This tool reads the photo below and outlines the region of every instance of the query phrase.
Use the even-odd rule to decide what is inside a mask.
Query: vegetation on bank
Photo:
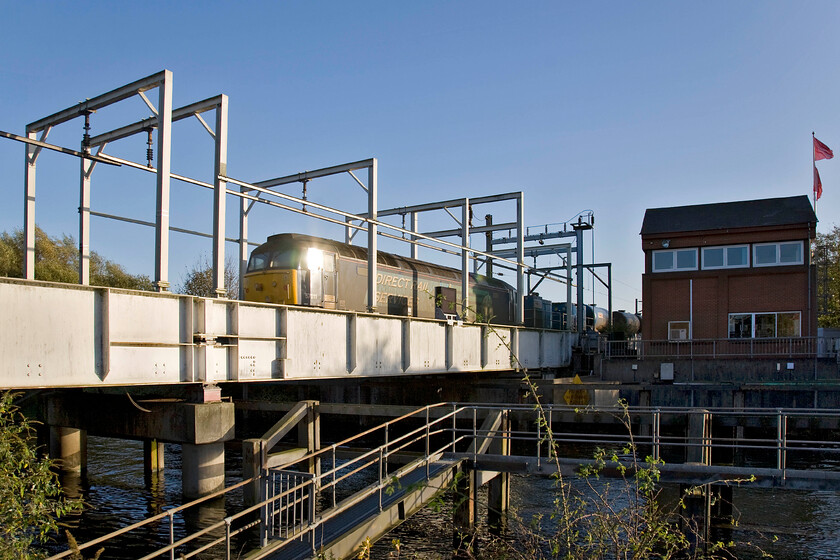
[[[814,257],[813,261],[817,270],[817,294],[818,322],[820,327],[835,328],[840,328],[840,226],[835,225],[830,232],[823,234],[818,232],[814,247]]]
[[[82,508],[82,502],[64,496],[56,473],[52,469],[55,463],[40,454],[35,444],[35,430],[32,422],[24,416],[14,402],[17,395],[7,392],[0,394],[0,558],[11,560],[36,560],[46,556],[39,545],[48,541],[58,529],[61,517]]]
[[[39,280],[75,284],[79,282],[79,247],[74,237],[66,235],[52,237],[36,226],[35,257],[35,278]],[[143,290],[150,291],[154,290],[154,283],[147,275],[131,275],[120,265],[92,251],[90,258],[90,285],[97,286]],[[186,267],[182,283],[176,288],[179,293],[204,297],[215,297],[210,260],[206,255],[202,255],[191,265]],[[16,230],[11,233],[6,232],[0,233],[0,276],[11,277],[22,277],[24,246],[24,238],[22,230]],[[225,266],[226,297],[230,299],[238,298],[239,282],[238,273],[232,259],[228,259]]]
[[[79,283],[79,248],[75,238],[67,235],[52,237],[36,226],[35,239],[35,276],[37,280],[67,283]],[[143,290],[153,290],[153,281],[146,275],[131,275],[120,265],[103,257],[92,250],[90,258],[90,285]],[[22,277],[24,246],[24,236],[22,230],[16,230],[12,233],[4,232],[0,234],[0,276],[13,277]]]

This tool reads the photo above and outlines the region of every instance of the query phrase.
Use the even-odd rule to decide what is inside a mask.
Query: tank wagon
[[[266,242],[252,251],[243,280],[244,296],[247,301],[310,306],[364,312],[367,307],[367,248],[302,234],[284,233],[270,236]],[[379,251],[377,258],[377,309],[390,315],[432,318],[440,315],[439,305],[443,299],[444,314],[456,314],[455,302],[461,302],[461,271],[456,269]],[[471,306],[480,320],[512,325],[514,317],[515,290],[504,281],[470,273],[469,283]]]

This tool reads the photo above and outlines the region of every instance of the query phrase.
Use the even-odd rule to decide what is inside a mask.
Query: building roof
[[[812,223],[816,223],[817,219],[807,195],[766,199],[662,208],[646,209],[641,234],[646,235],[739,228],[766,227]]]

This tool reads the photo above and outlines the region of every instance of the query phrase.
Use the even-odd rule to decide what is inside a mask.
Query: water
[[[108,533],[182,503],[181,492],[180,449],[178,445],[165,445],[166,468],[162,476],[154,478],[149,488],[142,473],[142,443],[108,438],[90,437],[88,441],[89,470],[86,479],[65,477],[64,482],[69,493],[81,495],[88,506],[83,513],[67,520],[70,530],[80,543]],[[733,501],[741,520],[730,537],[737,542],[753,541],[779,560],[820,559],[840,559],[840,493],[749,488],[741,487],[734,490]],[[453,530],[445,502],[443,510],[436,512],[427,508],[409,519],[373,548],[373,559],[384,560],[390,556],[392,539],[400,539],[403,557],[424,559],[451,558]],[[511,480],[511,509],[525,525],[537,514],[547,514],[553,509],[554,489],[553,480],[537,477],[513,476]],[[176,537],[223,519],[241,507],[241,493],[217,500],[194,515],[178,519],[175,527]],[[109,545],[102,558],[137,558],[150,542],[168,543],[169,524],[160,523],[143,537],[135,536]],[[478,550],[488,551],[498,544],[520,546],[519,538],[526,532],[516,530],[517,525],[512,516],[507,531],[499,537],[492,536],[486,525],[486,491],[479,492]],[[226,484],[232,484],[241,480],[241,459],[237,451],[226,452]],[[750,559],[760,557],[756,551],[739,549],[738,558]],[[63,538],[49,546],[51,552],[64,551]],[[249,543],[239,540],[233,553],[246,549]],[[666,493],[676,497],[676,488],[666,488]]]

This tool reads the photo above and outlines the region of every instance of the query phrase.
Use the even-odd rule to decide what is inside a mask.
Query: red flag
[[[813,139],[814,147],[814,160],[817,161],[823,159],[829,159],[833,158],[833,151],[826,145],[814,137]]]
[[[819,200],[822,194],[822,186],[819,174],[817,169],[814,165],[814,185],[813,187],[815,196],[815,200]]]

